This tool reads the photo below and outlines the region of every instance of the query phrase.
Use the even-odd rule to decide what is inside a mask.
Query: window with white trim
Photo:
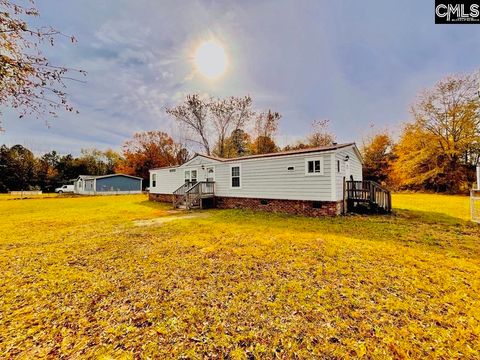
[[[156,174],[152,174],[152,182],[151,186],[154,187],[156,187]]]
[[[323,175],[324,170],[323,167],[323,158],[318,158],[314,159],[306,159],[306,174],[309,175]]]
[[[341,171],[341,165],[340,160],[337,160],[337,173],[340,173]]]
[[[184,172],[185,176],[185,183],[186,183],[190,181],[190,172],[191,171],[187,170]]]
[[[241,184],[240,175],[240,166],[232,166],[231,169],[231,187],[234,188],[240,188]]]
[[[191,181],[194,183],[198,182],[197,181],[197,170],[191,170]]]

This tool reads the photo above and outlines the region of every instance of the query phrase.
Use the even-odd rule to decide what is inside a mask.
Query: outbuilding
[[[100,195],[123,194],[138,194],[142,192],[142,178],[123,174],[112,174],[108,175],[99,176],[85,175],[81,175],[74,181],[74,191],[76,194],[91,195]]]

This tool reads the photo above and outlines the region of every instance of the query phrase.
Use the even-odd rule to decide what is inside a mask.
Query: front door
[[[345,164],[345,176],[348,182],[349,181],[351,180],[350,177],[351,176],[350,165],[348,161],[346,161]]]
[[[206,167],[205,172],[205,181],[210,182],[214,182],[215,180],[215,168],[213,167]]]

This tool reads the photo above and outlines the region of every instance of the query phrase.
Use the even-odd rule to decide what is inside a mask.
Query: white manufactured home
[[[311,216],[330,215],[337,215],[344,212],[346,181],[353,181],[362,184],[362,158],[355,143],[348,143],[329,146],[267,154],[247,156],[229,159],[219,158],[198,154],[183,165],[150,170],[150,199],[157,201],[172,201],[175,206],[182,206],[187,208],[212,206],[220,208],[247,208],[307,215]],[[362,185],[356,185],[357,193]]]

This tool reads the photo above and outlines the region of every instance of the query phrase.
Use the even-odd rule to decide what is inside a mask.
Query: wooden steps
[[[215,195],[214,193],[215,183],[210,181],[203,181],[201,182],[187,182],[174,191],[173,204],[173,208],[181,208],[189,210],[192,209],[204,209],[204,199],[214,199]]]

